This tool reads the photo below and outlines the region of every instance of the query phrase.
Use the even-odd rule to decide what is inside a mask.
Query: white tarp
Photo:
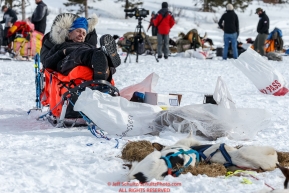
[[[192,130],[195,133],[200,130],[202,134],[211,139],[215,139],[226,136],[232,139],[239,140],[246,140],[253,139],[259,131],[266,128],[268,124],[270,117],[269,113],[263,109],[247,108],[242,108],[228,109],[218,105],[210,104],[194,104],[166,111],[163,111],[159,113],[154,122],[156,128],[160,131],[170,129],[179,132],[188,132]]]
[[[154,121],[156,129],[160,131],[168,129],[174,130],[178,132],[185,132],[194,131],[195,134],[199,131],[208,138],[215,139],[226,136],[232,139],[239,140],[244,140],[253,139],[259,131],[266,128],[270,119],[270,115],[265,109],[245,108],[236,108],[228,89],[221,77],[218,78],[213,97],[218,105],[212,104],[195,104],[160,112]]]
[[[275,69],[269,62],[268,60],[263,57],[251,48],[248,48],[245,52],[240,55],[239,58],[233,61],[234,66],[238,68],[240,70],[250,79],[260,92],[267,94],[278,96],[282,96],[288,93],[288,84],[287,82],[280,72]]]
[[[102,93],[96,90],[91,90],[90,88],[86,88],[86,90],[82,92],[75,104],[74,109],[76,111],[81,111],[88,117],[101,129],[107,132],[111,135],[128,136],[132,136],[141,135],[153,132],[152,122],[155,118],[157,113],[162,110],[160,107],[143,103],[132,102],[122,97],[113,97],[107,94]]]

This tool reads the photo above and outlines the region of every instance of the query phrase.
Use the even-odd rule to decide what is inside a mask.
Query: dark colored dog
[[[200,37],[201,39],[204,43],[207,42],[208,42],[210,46],[213,46],[214,45],[212,39],[208,38],[202,39],[204,38]]]
[[[116,40],[120,37],[117,35],[113,35],[113,39]]]
[[[251,38],[247,38],[246,41],[248,44],[253,44],[254,42]]]
[[[170,38],[169,41],[169,45],[176,46],[177,46],[176,42]]]
[[[284,185],[284,189],[287,189],[288,188],[289,176],[289,169],[281,166],[278,164],[276,164],[277,166],[282,172],[286,179],[285,178]]]

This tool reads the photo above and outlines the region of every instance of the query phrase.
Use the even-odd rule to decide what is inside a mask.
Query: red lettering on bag
[[[270,84],[270,88],[274,91],[277,90],[271,85]]]
[[[279,80],[275,80],[271,83],[272,84],[265,88],[270,92],[276,91],[279,87],[280,89],[281,85],[278,81]],[[263,93],[265,92],[260,91]]]
[[[278,85],[274,82],[272,84],[275,89],[278,89]]]
[[[273,81],[280,87],[281,87],[281,83],[278,82],[278,80]]]
[[[264,94],[273,93],[273,95],[278,96],[282,96],[288,93],[289,91],[287,88],[283,87],[281,83],[277,80],[275,80],[271,83],[272,84],[268,86],[264,89],[260,89],[260,92],[264,93]],[[273,92],[273,91],[278,91],[274,93]]]

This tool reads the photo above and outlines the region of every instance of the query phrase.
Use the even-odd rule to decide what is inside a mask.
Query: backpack
[[[142,36],[142,35],[137,34],[134,38],[134,45],[135,51],[139,54],[143,54],[145,51],[145,40]]]
[[[273,48],[267,49],[266,50],[266,52],[269,52],[277,50],[278,51],[282,51],[283,49],[284,41],[283,43],[282,35],[282,31],[278,28],[274,28],[274,29],[268,36],[266,43],[267,48],[268,48],[268,46]]]

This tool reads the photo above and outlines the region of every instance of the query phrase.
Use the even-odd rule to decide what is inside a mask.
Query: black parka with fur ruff
[[[84,42],[73,42],[69,40],[67,40],[63,43],[59,44],[53,46],[52,48],[45,57],[43,63],[44,68],[48,68],[61,73],[66,76],[74,67],[81,65],[86,66],[92,67],[91,60],[93,52],[93,50],[97,48],[96,47],[88,43]],[[66,50],[64,55],[64,49]]]

